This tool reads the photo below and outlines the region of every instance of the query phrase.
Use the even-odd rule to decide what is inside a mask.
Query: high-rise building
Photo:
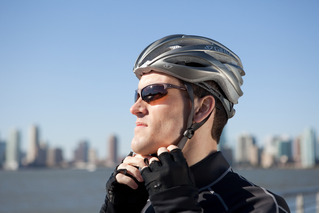
[[[10,170],[17,170],[20,166],[21,161],[20,150],[20,142],[21,138],[20,133],[18,130],[14,129],[11,133],[8,140],[6,148],[6,154],[5,169]]]
[[[46,166],[47,162],[48,148],[49,150],[48,144],[44,142],[41,142],[39,148],[37,158],[37,166]]]
[[[29,136],[29,145],[27,153],[26,161],[27,165],[33,165],[31,166],[37,165],[38,162],[37,161],[38,156],[40,147],[39,140],[39,130],[37,126],[33,125],[32,125],[30,129]]]
[[[5,160],[6,145],[5,141],[2,141],[0,137],[0,168],[2,168],[4,164]]]
[[[292,140],[287,136],[283,136],[278,138],[278,149],[277,153],[278,153],[277,159],[282,163],[287,163],[287,162],[292,160]]]
[[[90,150],[89,148],[88,157],[88,162],[92,165],[96,165],[98,162],[98,154],[96,150],[92,148]]]
[[[259,162],[259,150],[256,144],[256,140],[255,139],[252,135],[248,134],[243,134],[238,137],[238,139],[236,149],[236,160],[238,164],[243,165],[248,165],[257,166]]]
[[[118,137],[117,139],[116,135],[111,135],[109,138],[108,143],[108,147],[107,166],[113,166],[118,163]]]
[[[47,166],[52,167],[61,167],[63,163],[63,152],[61,148],[50,148],[49,150],[48,148],[47,161]]]
[[[268,137],[265,142],[265,149],[263,150],[262,159],[262,166],[266,168],[269,167],[279,165],[283,165],[287,163],[293,159],[292,155],[293,151],[293,145],[292,141],[289,136],[285,135],[281,135],[281,136],[276,135],[274,136]]]
[[[308,128],[302,133],[301,138],[300,144],[301,156],[301,166],[306,168],[307,167],[313,167],[316,163],[316,141],[317,143],[316,135],[314,130],[310,128]]]
[[[78,146],[74,152],[74,161],[76,162],[87,163],[88,161],[89,144],[88,141],[84,140],[83,140],[79,142]]]
[[[292,150],[293,160],[296,167],[302,167],[301,162],[301,136],[297,136],[293,142]]]

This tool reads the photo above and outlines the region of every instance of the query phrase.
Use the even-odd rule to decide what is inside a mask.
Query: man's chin
[[[142,156],[157,156],[157,150],[153,150],[139,149],[132,148],[132,150],[133,152]]]
[[[154,151],[148,150],[141,148],[143,149],[132,148],[132,150],[133,152],[142,156],[146,156],[150,155],[154,156],[154,153],[158,152],[156,150]]]
[[[146,146],[146,142],[142,141],[139,141],[134,138],[133,139],[131,143],[131,148],[134,153],[139,154],[145,156],[149,155],[156,152],[157,150],[153,151],[155,150],[150,149],[150,147]]]

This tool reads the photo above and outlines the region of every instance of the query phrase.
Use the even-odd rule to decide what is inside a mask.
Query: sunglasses
[[[140,90],[135,90],[135,94],[134,99],[135,102],[141,97],[142,100],[148,103],[159,99],[167,95],[168,91],[168,89],[174,88],[175,89],[186,90],[186,88],[184,87],[174,85],[170,84],[163,83],[159,84],[152,84],[147,86]]]

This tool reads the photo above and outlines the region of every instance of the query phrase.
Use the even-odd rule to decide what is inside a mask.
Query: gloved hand
[[[144,182],[138,181],[135,177],[130,174],[127,169],[119,169],[119,167],[124,164],[120,164],[115,170],[107,182],[106,186],[107,194],[105,204],[102,208],[101,212],[140,212],[146,203],[148,198],[148,193],[145,187]],[[139,186],[135,189],[134,189],[125,184],[122,184],[117,181],[116,176],[120,173],[126,176],[131,178]],[[129,154],[128,156],[133,156]]]
[[[154,161],[147,167],[142,170],[141,174],[144,179],[146,187],[150,197],[153,195],[171,188],[179,186],[181,187],[186,186],[190,187],[194,187],[193,179],[186,161],[180,149],[176,148],[169,152],[165,152],[161,153],[158,157],[159,161]]]
[[[148,194],[145,187],[144,182],[139,182],[133,177],[129,174],[124,174],[132,178],[138,184],[138,188],[137,189],[133,189],[126,185],[118,183],[115,177],[118,173],[124,171],[122,170],[115,170],[114,172],[109,179],[106,185],[107,193],[107,194],[109,201],[116,205],[123,205],[132,204],[140,206],[141,204],[141,208],[144,206],[147,200],[148,196]]]

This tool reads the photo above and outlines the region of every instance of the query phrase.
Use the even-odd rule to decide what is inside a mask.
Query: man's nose
[[[132,114],[137,116],[137,117],[142,115],[146,115],[148,111],[147,112],[146,104],[148,104],[144,102],[141,98],[140,96],[135,103],[131,106],[130,111]]]

